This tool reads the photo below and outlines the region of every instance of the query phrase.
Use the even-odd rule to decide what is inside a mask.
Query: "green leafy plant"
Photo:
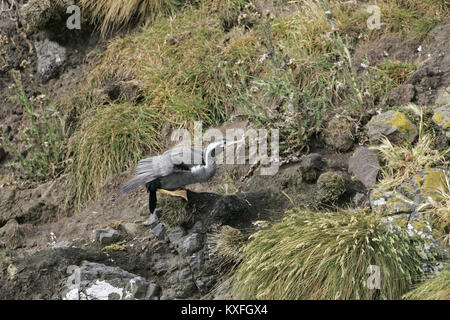
[[[28,126],[23,131],[23,136],[20,141],[26,149],[26,156],[10,143],[7,137],[3,137],[3,142],[10,152],[16,156],[18,162],[10,164],[11,166],[23,170],[27,178],[36,181],[41,181],[51,179],[57,177],[64,169],[64,165],[66,146],[65,116],[59,113],[51,103],[47,96],[42,93],[37,98],[28,98],[24,90],[20,79],[20,75],[13,73],[15,81],[13,98],[21,103],[24,109],[28,122]]]

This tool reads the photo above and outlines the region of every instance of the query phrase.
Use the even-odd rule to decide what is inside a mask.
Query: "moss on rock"
[[[410,121],[403,112],[395,111],[388,111],[373,117],[367,125],[369,138],[372,143],[378,142],[382,136],[386,136],[392,143],[399,143],[403,141],[407,141],[411,143],[415,140],[418,134],[418,130],[415,124]]]
[[[332,203],[338,200],[340,197],[346,190],[346,185],[344,180],[342,176],[336,172],[329,171],[321,174],[317,182],[318,191],[318,195],[320,202],[325,203]]]

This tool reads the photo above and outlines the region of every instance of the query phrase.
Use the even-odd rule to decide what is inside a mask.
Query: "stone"
[[[373,144],[379,143],[381,138],[384,136],[388,138],[392,143],[397,144],[407,140],[411,144],[418,135],[418,130],[415,124],[410,121],[402,112],[396,111],[388,111],[373,117],[367,125],[369,141]]]
[[[169,241],[177,245],[186,234],[186,230],[183,227],[179,226],[175,226],[177,227],[172,227],[167,230],[167,235],[169,239]]]
[[[201,251],[194,253],[187,258],[187,262],[188,262],[193,272],[199,272],[201,269],[203,265],[204,261],[204,255],[202,251]]]
[[[326,127],[322,133],[324,140],[327,145],[331,147],[335,150],[341,152],[345,152],[349,150],[353,147],[354,141],[354,137],[352,133],[352,129],[353,125],[352,121],[342,117],[337,118],[335,117],[329,121]]]
[[[389,91],[387,99],[387,104],[390,106],[404,106],[408,104],[413,101],[416,93],[415,88],[413,84],[405,84],[394,88]]]
[[[311,153],[301,158],[298,170],[304,182],[312,183],[316,181],[320,172],[325,165],[321,155],[317,153]]]
[[[159,300],[159,294],[161,290],[161,288],[157,283],[151,282],[148,286],[147,292],[146,293],[145,300]]]
[[[353,197],[352,199],[354,204],[358,206],[360,206],[364,204],[366,200],[366,195],[363,193],[356,193]]]
[[[151,229],[151,232],[154,234],[157,239],[162,240],[163,240],[167,229],[165,224],[163,223],[158,223],[155,227]]]
[[[368,148],[364,147],[359,147],[352,155],[349,159],[348,172],[354,176],[360,181],[361,181],[366,188],[372,187],[376,183],[378,174],[380,170],[379,158],[377,152]]]
[[[197,233],[192,233],[194,234],[187,235],[181,242],[179,247],[181,252],[185,255],[190,255],[195,252],[201,249],[202,245],[202,237],[201,235]]]
[[[102,244],[103,245],[109,245],[113,243],[117,242],[122,239],[120,232],[116,230],[111,227],[107,227],[109,228],[94,230],[95,238],[95,240]]]
[[[139,230],[139,225],[135,223],[125,222],[126,223],[122,223],[119,225],[119,229],[129,235],[133,236],[137,234]]]
[[[158,216],[154,213],[149,216],[149,217],[144,223],[143,222],[144,226],[149,226],[151,228],[155,227],[159,222],[159,220]]]
[[[449,138],[450,140],[450,101],[448,104],[438,108],[434,109],[434,113],[432,119],[435,124],[444,132],[448,140]]]
[[[318,192],[319,201],[323,203],[332,203],[338,200],[340,196],[344,194],[346,190],[346,185],[343,177],[337,172],[330,171],[324,173],[320,175],[317,182]]]
[[[389,191],[378,188],[372,190],[369,197],[370,205],[374,213],[382,213],[388,215],[393,215],[403,213],[411,213],[416,210],[416,206],[413,201],[407,198],[401,194],[393,191]]]
[[[413,200],[416,205],[418,206],[425,203],[438,200],[439,194],[439,189],[445,190],[446,186],[444,185],[446,177],[450,172],[448,170],[437,168],[428,168],[422,170],[407,181],[401,184],[397,187],[397,191],[409,198]]]
[[[46,39],[42,41],[35,41],[34,45],[36,49],[37,59],[37,70],[40,81],[46,82],[52,78],[54,78],[58,76],[67,59],[67,52],[66,48],[53,41]]]
[[[187,266],[172,274],[167,280],[166,282],[170,287],[173,291],[174,295],[174,298],[184,298],[192,295],[197,289],[193,276],[192,272],[188,266]]]

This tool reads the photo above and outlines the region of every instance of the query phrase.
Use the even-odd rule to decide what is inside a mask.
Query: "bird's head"
[[[223,152],[227,142],[226,139],[222,139],[220,140],[219,140],[209,144],[206,148],[206,154],[207,158],[216,158],[219,154]]]

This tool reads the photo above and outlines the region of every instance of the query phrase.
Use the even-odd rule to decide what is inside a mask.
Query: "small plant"
[[[108,252],[109,251],[125,251],[126,249],[126,240],[123,240],[121,241],[104,247],[100,250]]]
[[[286,219],[267,230],[259,231],[242,249],[241,261],[231,278],[230,297],[238,299],[399,299],[424,273],[421,267],[426,260],[421,255],[422,240],[409,237],[406,231],[398,230],[394,232],[388,231],[378,216],[364,212],[347,212],[343,211],[326,213],[303,212],[298,210],[288,211]],[[380,290],[370,289],[366,286],[369,275],[367,270],[371,264],[380,267],[381,277]]]
[[[229,263],[239,261],[241,254],[241,250],[243,245],[245,241],[245,238],[241,231],[232,227],[228,226],[223,226],[214,233],[208,234],[207,243],[209,250],[217,259],[221,261],[221,265],[225,265]]]
[[[60,114],[51,103],[47,96],[42,94],[35,98],[28,98],[22,86],[19,74],[12,73],[16,84],[12,86],[15,94],[11,97],[22,104],[28,118],[28,126],[23,132],[23,137],[21,141],[27,152],[26,156],[10,143],[7,137],[3,137],[3,142],[10,152],[16,156],[18,163],[14,163],[10,166],[20,168],[25,172],[27,178],[36,181],[41,181],[57,177],[63,171],[66,149],[65,116]]]

